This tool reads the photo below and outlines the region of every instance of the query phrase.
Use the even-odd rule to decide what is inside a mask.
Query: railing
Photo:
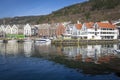
[[[120,23],[120,19],[118,20],[113,22],[113,24],[119,24]]]

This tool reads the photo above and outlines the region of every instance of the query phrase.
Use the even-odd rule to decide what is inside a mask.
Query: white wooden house
[[[64,34],[64,36],[68,36],[68,35],[73,38],[85,39],[94,40],[92,39],[99,40],[105,39],[103,40],[110,39],[117,39],[117,38],[119,34],[118,29],[115,27],[117,26],[108,22],[95,22],[97,23],[90,22],[86,22],[88,23],[84,23],[83,25],[80,23],[73,26],[67,26],[65,30],[66,30]]]
[[[0,26],[1,31],[5,32],[5,26],[3,25]]]
[[[105,23],[101,22],[96,22],[94,26],[95,34],[97,37],[98,35],[98,39],[117,39],[118,35],[118,28],[117,30],[116,25],[114,25],[108,22]]]
[[[7,25],[5,29],[5,33],[8,34],[12,34],[12,29],[10,25]]]
[[[12,32],[10,33],[14,34],[18,34],[18,27],[15,25],[13,25],[12,28]]]
[[[5,34],[5,27],[6,26],[2,25],[0,27],[0,37],[3,37]]]
[[[117,30],[116,26],[108,22],[98,22],[94,23],[92,22],[88,22],[90,23],[85,23],[84,22],[83,27],[87,29],[84,29],[87,30],[87,35],[87,39],[99,39],[97,40],[106,39],[117,39],[118,34],[118,30]],[[85,32],[86,32],[86,31],[85,31]]]
[[[93,29],[94,23],[92,22],[86,22],[88,23],[84,23],[83,26],[83,31],[85,31],[85,34],[87,38],[85,39],[95,39],[94,35],[95,37],[94,32],[94,27]]]
[[[24,27],[24,35],[27,36],[31,36],[32,32],[31,31],[31,26],[28,24],[27,23]]]
[[[73,30],[74,24],[70,24],[66,26],[65,29],[65,33],[63,34],[64,36],[64,38],[71,38],[72,34],[73,34]]]
[[[81,36],[81,32],[82,24],[78,23],[80,24],[75,24],[73,28],[72,38],[73,37],[80,38]]]

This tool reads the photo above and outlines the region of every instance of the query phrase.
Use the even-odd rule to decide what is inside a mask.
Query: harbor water
[[[30,42],[25,42],[21,43],[15,42],[2,43],[1,41],[0,46],[0,80],[120,80],[120,53],[119,53],[114,50],[119,50],[120,48],[120,44],[115,44],[89,45],[65,46],[61,45],[57,46],[50,44],[46,44]]]

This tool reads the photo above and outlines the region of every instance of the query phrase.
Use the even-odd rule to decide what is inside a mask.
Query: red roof
[[[82,28],[82,24],[76,24],[75,27],[80,30]]]
[[[106,23],[98,22],[97,23],[100,28],[109,28],[113,29],[117,27],[116,26],[110,23]]]
[[[89,28],[93,28],[94,23],[93,22],[89,22],[84,24],[87,26],[85,27]]]

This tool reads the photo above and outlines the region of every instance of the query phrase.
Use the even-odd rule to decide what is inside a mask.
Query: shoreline
[[[53,39],[52,44],[57,45],[61,45],[66,46],[66,45],[70,46],[71,44],[71,46],[78,45],[91,45],[102,44],[106,44],[111,43],[111,44],[115,43],[119,43],[119,40],[118,39],[114,40],[81,40],[75,39],[67,40],[63,40],[57,39],[59,40],[54,40]]]

